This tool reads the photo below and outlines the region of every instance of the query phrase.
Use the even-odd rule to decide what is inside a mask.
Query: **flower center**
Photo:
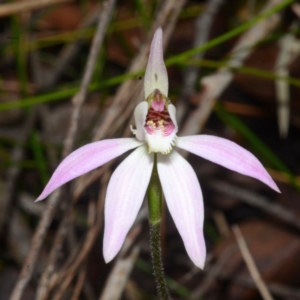
[[[144,126],[148,134],[154,135],[167,136],[168,136],[174,131],[175,127],[170,117],[166,107],[164,107],[163,111],[160,112],[156,111],[151,107],[148,111],[147,117],[146,118],[146,122]]]
[[[154,152],[156,153],[159,152],[163,154],[167,154],[171,152],[172,148],[175,144],[176,135],[177,131],[177,126],[175,118],[175,107],[169,102],[171,101],[156,88],[149,96],[147,99],[148,106],[148,110],[142,126],[143,126],[145,134],[144,139],[148,144],[149,153]]]
[[[174,131],[175,127],[170,117],[167,107],[168,103],[168,99],[164,95],[163,96],[157,88],[149,98],[148,102],[150,105],[146,118],[145,124],[144,126],[148,134],[164,136],[168,136]]]

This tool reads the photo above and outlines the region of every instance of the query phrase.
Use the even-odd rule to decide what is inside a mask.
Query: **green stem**
[[[159,179],[157,167],[157,156],[158,155],[154,154],[154,165],[149,185],[147,191],[149,212],[150,234],[150,244],[152,260],[154,276],[155,278],[157,290],[160,299],[165,300],[171,299],[169,293],[165,278],[162,260],[161,245],[161,238],[160,233],[162,214],[162,190],[161,185]]]

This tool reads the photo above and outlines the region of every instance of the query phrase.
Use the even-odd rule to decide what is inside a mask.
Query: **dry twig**
[[[73,99],[73,108],[69,130],[66,137],[63,152],[63,158],[70,153],[72,149],[77,128],[77,124],[81,108],[86,96],[88,86],[90,82],[97,58],[98,53],[103,41],[107,26],[110,20],[113,10],[115,4],[115,0],[109,0],[109,2],[105,4],[100,16],[96,32],[92,44],[86,67],[79,92]],[[22,294],[33,273],[34,268],[45,236],[55,211],[56,206],[60,195],[60,188],[49,197],[48,205],[43,215],[33,238],[30,251],[24,264],[18,281],[13,291],[10,300],[17,300],[21,299]]]
[[[216,226],[221,237],[226,239],[227,238],[230,236],[230,228],[223,212],[219,210],[216,210],[213,214],[213,216]]]
[[[261,277],[259,272],[252,257],[248,248],[245,240],[238,226],[236,225],[232,227],[233,232],[235,236],[239,247],[246,264],[252,278],[256,284],[257,287],[261,295],[264,300],[273,300],[273,298],[268,289],[266,285]]]
[[[240,67],[251,52],[253,46],[267,36],[278,24],[280,19],[279,14],[275,14],[251,27],[246,33],[244,33],[231,52],[232,54],[231,58],[228,63],[228,66],[220,69],[214,74],[203,78],[202,80],[203,92],[197,96],[199,105],[198,108],[193,111],[185,124],[181,132],[182,135],[197,134],[203,127],[214,106],[217,99],[227,87],[233,79],[233,75],[229,68],[234,67]],[[267,11],[279,4],[281,0],[270,0],[263,10],[263,12]]]
[[[289,75],[289,70],[288,68],[291,63],[298,55],[300,51],[300,44],[296,37],[294,33],[290,32],[282,37],[279,41],[279,51],[275,65],[275,71],[278,76],[286,79]],[[282,139],[287,137],[290,119],[290,90],[289,83],[284,80],[276,80],[276,84],[277,112],[279,132]],[[291,30],[298,28],[298,22],[294,22],[291,26]]]
[[[9,211],[12,204],[12,197],[14,193],[15,187],[15,182],[17,178],[20,173],[20,168],[18,165],[23,158],[23,154],[24,150],[23,145],[27,139],[30,133],[35,121],[36,113],[35,109],[30,112],[30,113],[26,120],[26,121],[22,130],[21,139],[19,142],[22,145],[17,145],[12,151],[12,160],[14,164],[8,169],[6,181],[2,191],[1,190],[0,205],[0,237],[3,233],[3,231],[6,227],[9,215]]]
[[[268,213],[273,215],[277,217],[300,230],[300,221],[298,216],[292,212],[282,206],[275,203],[272,203],[266,199],[266,198],[255,193],[239,187],[220,181],[213,181],[210,185],[212,188],[223,194],[227,194],[245,202],[250,205],[257,207]]]
[[[79,52],[81,47],[80,48],[81,43],[80,40],[69,44],[65,45],[60,52],[59,56],[53,68],[48,75],[46,79],[41,86],[41,89],[46,89],[54,86],[69,64],[72,62]],[[94,7],[88,15],[79,25],[78,28],[80,30],[87,28],[97,22],[98,16],[100,7]]]
[[[142,228],[141,224],[137,223],[130,231],[125,240],[124,245],[118,257],[105,285],[105,287],[99,299],[99,300],[103,300],[120,299],[124,289],[127,281],[130,275],[134,265],[136,259],[138,255],[140,250],[140,246],[138,245],[132,246],[141,232]],[[130,247],[129,255],[127,252]]]
[[[32,239],[30,249],[22,268],[19,278],[13,290],[11,295],[10,300],[17,300],[21,299],[24,290],[32,276],[43,241],[48,229],[50,223],[54,214],[60,193],[60,190],[56,190],[51,196],[48,201],[47,207],[43,214],[38,226],[37,230],[36,230]]]
[[[209,269],[206,274],[206,276],[199,287],[192,294],[190,298],[192,300],[194,300],[202,298],[203,296],[208,290],[214,282],[217,276],[223,268],[226,263],[232,255],[235,249],[235,247],[230,247],[224,251],[216,263],[211,267]]]
[[[196,21],[196,32],[193,46],[196,47],[203,45],[208,41],[211,28],[214,18],[222,4],[223,4],[223,0],[210,0],[206,2],[205,10],[199,16]],[[177,105],[177,120],[181,121],[186,111],[187,106],[188,98],[195,93],[195,85],[201,69],[194,66],[188,66],[185,72],[183,86],[180,101]],[[200,59],[204,57],[204,52],[199,52],[193,59]]]
[[[293,5],[291,6],[293,11],[298,17],[300,20],[300,4],[298,3],[293,3],[295,4],[291,4]]]
[[[32,238],[32,231],[27,223],[24,219],[20,211],[16,207],[10,215],[10,221],[8,230],[7,235],[7,250],[12,258],[19,264],[22,265],[26,257],[29,250],[31,238]]]
[[[62,249],[63,241],[67,233],[68,227],[69,224],[71,220],[69,219],[71,218],[70,213],[70,204],[67,206],[69,206],[66,210],[61,222],[58,230],[55,237],[52,248],[48,257],[47,264],[45,270],[44,270],[37,289],[36,300],[43,299],[47,293],[48,289],[49,279],[51,276],[55,271],[55,265],[57,258],[57,257]]]
[[[68,268],[60,272],[59,276],[55,276],[56,279],[51,287],[52,288],[58,284],[60,284],[58,289],[54,295],[53,300],[60,300],[63,296],[66,290],[71,283],[76,274],[77,270],[78,270],[85,260],[91,249],[94,243],[94,242],[98,235],[101,228],[101,223],[97,222],[89,231],[86,238],[83,246],[80,251],[76,251],[77,255],[73,255],[76,259],[74,263]],[[44,298],[48,300],[48,297]]]
[[[97,205],[97,212],[96,216],[97,218],[88,231],[85,239],[83,245],[79,245],[74,249],[69,258],[65,264],[61,269],[58,274],[53,274],[49,282],[50,283],[47,288],[47,292],[41,300],[46,300],[48,295],[56,286],[60,284],[60,285],[54,299],[60,299],[63,295],[65,291],[71,283],[76,274],[77,271],[82,265],[86,259],[102,227],[103,219],[104,202],[106,191],[107,184],[110,177],[110,172],[107,171],[101,180],[102,185],[103,189],[100,189]]]
[[[88,87],[92,78],[93,73],[96,62],[98,58],[98,54],[103,42],[105,33],[113,12],[116,0],[109,0],[103,4],[102,11],[103,12],[99,15],[99,19],[97,27],[90,51],[87,63],[85,68],[84,75],[81,82],[79,92],[74,96],[72,100],[74,107],[71,118],[69,130],[66,139],[65,139],[63,155],[64,157],[70,153],[72,149],[74,140],[74,136],[77,130],[80,110],[86,97],[88,91]]]
[[[83,264],[79,273],[78,279],[76,284],[75,285],[74,291],[72,296],[71,300],[78,300],[80,296],[81,291],[84,283],[84,281],[86,277],[86,264]]]
[[[281,284],[268,282],[267,284],[268,288],[274,295],[288,299],[300,299],[300,290],[293,287],[286,286]],[[248,288],[252,288],[256,287],[255,283],[251,277],[243,275],[233,276],[229,274],[223,270],[221,270],[217,275],[218,280],[219,279],[230,280],[234,283]]]

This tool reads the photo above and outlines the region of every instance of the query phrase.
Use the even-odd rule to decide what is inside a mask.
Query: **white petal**
[[[148,111],[148,103],[145,101],[143,101],[137,105],[134,112],[134,117],[135,121],[136,129],[132,129],[132,131],[135,135],[137,139],[141,141],[145,141],[145,130],[144,126],[145,124],[146,118]]]
[[[158,28],[155,33],[152,42],[148,62],[145,75],[144,81],[145,99],[147,99],[150,94],[156,89],[157,89],[163,94],[167,97],[168,95],[168,77],[166,68],[164,63],[163,54],[163,33],[161,28]]]
[[[41,194],[36,201],[39,201],[43,199],[56,189],[67,182],[92,170],[101,166],[112,159],[123,154],[125,152],[141,145],[142,143],[134,138],[121,138],[119,139],[112,139],[95,142],[86,145],[76,150],[69,155],[62,161],[53,174],[51,178]]]
[[[107,190],[105,202],[105,223],[103,249],[104,258],[107,263],[113,259],[119,251],[129,230],[133,223],[142,204],[150,179],[153,167],[153,155],[148,155],[147,152],[146,146],[142,146],[138,148],[122,162],[114,172],[110,180]]]
[[[168,208],[172,216],[176,226],[183,240],[187,253],[195,265],[203,269],[206,255],[206,249],[203,234],[203,222],[204,218],[203,199],[201,189],[196,175],[190,164],[175,151],[173,150],[170,155],[164,156],[158,153],[158,171],[163,190],[166,200]]]
[[[253,154],[231,141],[223,138],[207,135],[198,135],[194,136],[179,137],[177,140],[176,146],[202,157],[213,162],[221,165],[229,169],[240,173],[257,179],[263,182],[275,191],[280,192],[276,184],[260,162]]]

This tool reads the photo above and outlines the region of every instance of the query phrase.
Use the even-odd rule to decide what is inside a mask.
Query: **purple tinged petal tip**
[[[122,246],[125,238],[135,219],[142,204],[150,179],[153,167],[153,155],[148,155],[146,146],[142,146],[137,149],[121,163],[112,175],[107,190],[105,202],[105,224],[104,233],[103,252],[106,263],[110,262],[117,254]]]
[[[181,137],[177,139],[176,146],[220,165],[234,171],[257,179],[261,181],[277,192],[281,193],[276,184],[263,166],[253,154],[241,147],[235,143],[223,138],[207,135],[197,135],[195,136],[191,136]]]
[[[195,265],[202,269],[204,268],[206,253],[206,248],[203,233],[203,227],[204,213],[202,192],[196,175],[193,169],[185,159],[174,150],[173,150],[170,155],[164,155],[158,154],[158,171],[164,195],[165,195],[167,205],[176,226],[183,240],[188,255]]]
[[[52,192],[59,187],[67,182],[92,170],[103,165],[105,163],[129,150],[137,147],[143,144],[143,143],[133,138],[124,138],[120,139],[115,139],[105,140],[88,144],[76,150],[69,155],[62,161],[53,174],[42,193],[37,199],[36,201],[42,200],[48,196]]]
[[[158,28],[155,32],[151,45],[149,57],[144,80],[145,99],[147,99],[150,94],[154,92],[155,89],[157,89],[163,94],[167,97],[168,95],[168,76],[163,57],[163,32],[161,28]]]

